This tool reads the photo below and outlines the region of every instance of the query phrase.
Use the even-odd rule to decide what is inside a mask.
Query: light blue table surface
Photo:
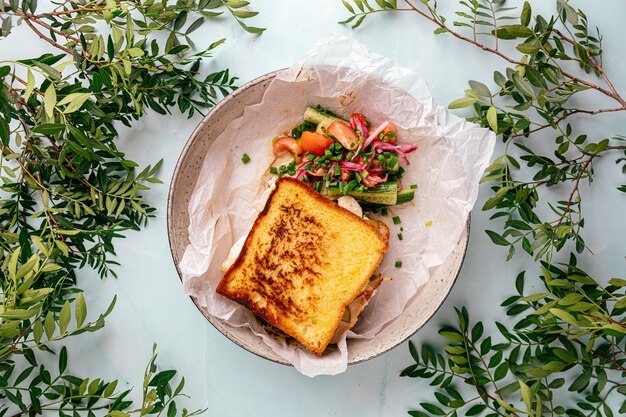
[[[160,176],[165,183],[146,193],[147,200],[158,209],[158,215],[142,232],[129,232],[126,239],[116,241],[119,279],[99,280],[96,274],[86,270],[79,272],[79,286],[83,288],[91,314],[104,310],[115,293],[118,297],[117,307],[101,331],[68,339],[72,372],[115,379],[128,386],[140,387],[144,368],[154,342],[158,343],[160,368],[176,368],[187,380],[188,408],[208,408],[207,416],[400,416],[432,396],[427,382],[399,377],[400,370],[412,363],[406,343],[373,360],[349,368],[345,374],[310,378],[301,375],[293,368],[272,363],[241,349],[213,328],[202,316],[184,293],[170,256],[166,228],[166,202],[169,182],[179,154],[201,117],[188,119],[176,113],[166,117],[151,113],[129,129],[122,129],[119,147],[142,166],[164,159]],[[349,16],[339,0],[311,1],[253,1],[253,8],[261,13],[249,23],[269,28],[260,37],[247,34],[229,17],[195,31],[193,39],[200,46],[225,36],[228,42],[216,50],[215,59],[204,64],[206,72],[228,66],[241,84],[270,71],[290,66],[321,38],[335,32],[353,36],[373,51],[387,56],[425,77],[436,100],[444,105],[463,95],[467,80],[476,79],[493,86],[492,72],[506,68],[503,61],[446,35],[434,36],[432,24],[410,13],[374,15],[357,31],[336,23]],[[473,318],[484,320],[490,330],[494,321],[505,316],[498,303],[514,291],[513,280],[522,269],[536,276],[537,266],[524,254],[507,263],[505,249],[493,245],[483,231],[487,228],[496,228],[478,208],[472,212],[472,229],[467,256],[457,283],[437,315],[411,339],[418,344],[426,341],[438,346],[443,342],[436,333],[439,325],[454,320],[454,306],[468,306]],[[614,189],[626,181],[611,157],[596,164],[597,177],[591,189],[583,186],[587,242],[596,254],[580,256],[580,265],[600,280],[626,275],[624,243],[626,224],[623,216],[626,196]],[[626,4],[619,0],[596,2],[571,1],[573,5],[584,9],[592,25],[602,27],[605,52],[604,67],[618,90],[626,94],[626,49],[623,32]],[[22,27],[0,45],[1,59],[28,57],[48,51],[48,46]],[[624,114],[616,113],[581,119],[581,126],[599,139],[626,132]],[[534,10],[552,14],[556,1],[531,1]],[[489,195],[489,189],[483,184],[476,204],[480,208]],[[588,94],[584,106],[601,103],[596,94]],[[452,2],[445,2],[444,11],[451,11]],[[548,137],[536,135],[537,142]],[[503,149],[498,143],[495,155]],[[564,196],[569,187],[560,189]]]

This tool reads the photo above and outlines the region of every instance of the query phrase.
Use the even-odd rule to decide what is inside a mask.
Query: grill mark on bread
[[[319,300],[319,295],[308,295],[305,300],[294,299],[291,295],[298,288],[304,284],[309,287],[313,287],[325,265],[324,257],[327,256],[322,244],[326,235],[319,230],[322,226],[313,216],[303,213],[302,207],[295,205],[281,205],[279,208],[282,214],[279,221],[270,229],[271,240],[270,244],[254,255],[254,262],[251,268],[246,268],[245,273],[249,274],[253,283],[250,288],[265,298],[274,300],[276,308],[271,310],[266,308],[265,312],[275,317],[282,314],[299,315],[303,313],[303,304],[310,304]],[[284,250],[277,254],[273,253],[272,248],[285,244],[292,249]],[[310,263],[298,262],[303,258],[310,259]]]

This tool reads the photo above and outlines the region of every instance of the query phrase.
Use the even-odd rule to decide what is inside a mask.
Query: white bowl
[[[242,115],[245,107],[260,102],[266,89],[278,72],[272,72],[250,81],[220,102],[202,121],[192,134],[181,154],[175,168],[169,191],[167,217],[167,224],[170,247],[175,265],[180,276],[179,263],[189,242],[188,235],[188,204],[209,147],[230,122]],[[468,218],[467,225],[453,251],[444,263],[431,272],[430,279],[409,302],[404,312],[394,320],[385,326],[377,336],[370,340],[362,339],[348,339],[348,364],[354,364],[370,359],[390,350],[405,341],[423,326],[435,313],[445,300],[456,280],[462,265],[468,243],[470,222]],[[212,316],[192,298],[199,310],[212,325],[232,341],[243,348],[259,356],[281,364],[290,364],[277,355],[258,337],[251,333],[249,329],[244,327],[239,328],[233,327]]]

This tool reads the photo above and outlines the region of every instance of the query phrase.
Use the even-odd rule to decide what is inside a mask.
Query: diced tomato
[[[353,150],[357,148],[358,144],[358,139],[357,135],[351,127],[345,123],[341,121],[334,121],[327,127],[326,132],[327,134],[332,136],[336,139],[341,143],[343,147],[349,150]]]
[[[305,153],[310,152],[317,156],[323,156],[326,150],[334,141],[332,138],[326,137],[320,134],[306,131],[302,133],[301,139],[301,143],[302,149]]]
[[[383,129],[381,133],[385,137],[385,141],[392,144],[396,144],[397,140],[396,135],[397,137],[397,130],[394,124],[390,123],[389,124],[389,125]]]

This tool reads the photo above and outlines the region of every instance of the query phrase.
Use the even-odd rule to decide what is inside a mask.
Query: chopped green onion
[[[269,168],[269,170],[271,174],[277,174],[278,172],[277,168],[273,166]]]
[[[353,151],[351,151],[346,155],[346,159],[349,160],[351,160],[354,156],[355,155]]]
[[[398,233],[397,235],[398,239],[402,241],[403,239],[403,237],[402,233]]]
[[[333,169],[334,176],[335,175],[339,175],[341,174],[341,170],[339,166],[335,166]]]
[[[327,181],[330,180],[330,175],[328,173],[324,173],[323,178],[323,180]]]
[[[241,159],[241,161],[245,164],[249,163],[251,159],[247,153],[244,153]]]
[[[392,218],[393,223],[396,225],[401,223],[401,220],[399,216],[396,216]]]
[[[411,184],[410,187],[410,189],[417,189],[418,185],[417,187],[417,184]]]
[[[395,263],[395,267],[397,268],[401,268],[402,266],[402,261],[396,261]]]
[[[384,216],[387,216],[388,215],[388,211],[387,208],[382,208],[381,210],[381,214]]]

